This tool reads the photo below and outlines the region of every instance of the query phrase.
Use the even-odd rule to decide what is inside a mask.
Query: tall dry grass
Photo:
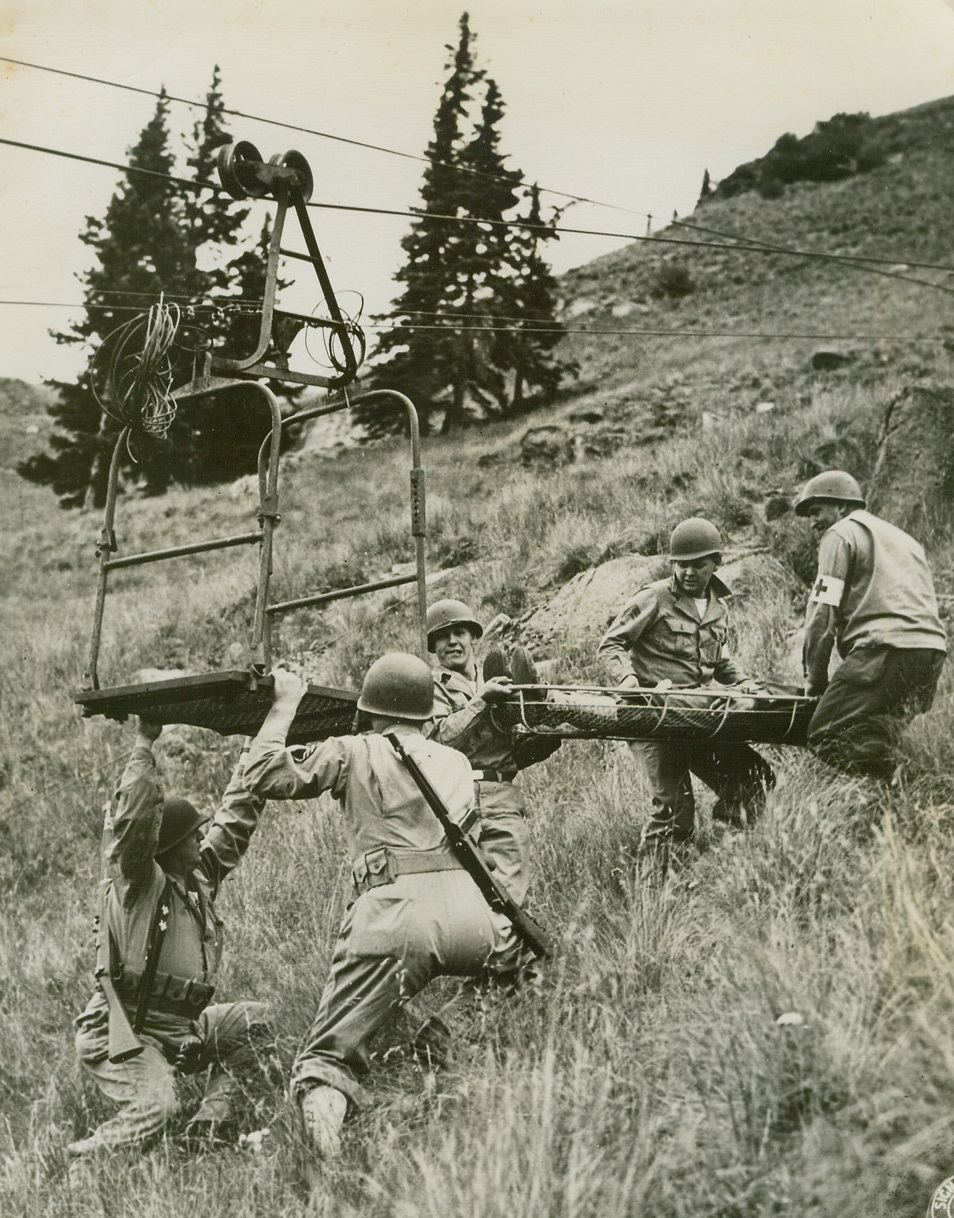
[[[115,1155],[85,1187],[69,1188],[63,1146],[105,1115],[104,1103],[82,1086],[72,1060],[70,1021],[88,996],[101,811],[131,743],[128,726],[78,718],[69,700],[85,662],[97,520],[39,510],[26,548],[5,541],[9,575],[0,643],[0,868],[0,1212],[27,1215],[286,1215],[581,1218],[644,1214],[656,1218],[843,1215],[858,1207],[887,1217],[923,1212],[932,1188],[954,1170],[950,1147],[954,1054],[952,868],[954,682],[946,675],[936,708],[905,736],[906,777],[889,792],[835,775],[797,749],[768,750],[780,778],[761,823],[744,835],[719,836],[700,791],[700,850],[665,889],[641,887],[631,864],[649,793],[624,744],[571,741],[520,780],[533,809],[534,909],[558,936],[561,950],[538,982],[513,995],[460,996],[455,982],[439,982],[412,1003],[411,1021],[441,1009],[454,1031],[456,1063],[433,1094],[408,1059],[381,1061],[370,1086],[372,1105],[349,1123],[345,1154],[308,1197],[300,1132],[283,1103],[282,1080],[316,1006],[348,888],[343,839],[331,801],[272,805],[221,906],[229,928],[222,994],[268,996],[280,1035],[268,1082],[249,1093],[248,1125],[268,1129],[260,1154],[243,1147],[191,1158],[173,1137],[145,1155]],[[739,656],[756,672],[784,663],[799,614],[796,531],[762,521],[751,488],[793,485],[801,458],[823,441],[864,452],[867,403],[850,393],[822,395],[801,410],[731,423],[718,438],[684,435],[557,476],[477,463],[476,442],[434,442],[427,451],[434,567],[465,563],[439,591],[469,598],[482,615],[543,600],[576,568],[659,540],[688,511],[712,515],[735,541],[771,547],[783,574],[776,585],[748,590],[737,612]],[[315,590],[335,571],[373,578],[410,559],[405,452],[387,447],[288,473],[275,564],[280,596]],[[108,601],[104,672],[117,682],[144,664],[195,669],[236,666],[249,625],[253,555],[126,572]],[[415,646],[416,626],[402,590],[369,601],[291,617],[276,634],[278,654],[327,684],[351,684],[382,649]],[[252,506],[209,489],[121,507],[122,544],[150,547],[194,520],[213,536],[244,526]],[[224,785],[238,743],[186,726],[165,731],[158,747],[168,784],[209,804]],[[928,537],[943,594],[952,593],[949,538]]]

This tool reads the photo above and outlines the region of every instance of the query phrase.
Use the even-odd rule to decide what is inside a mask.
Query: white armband
[[[843,597],[845,585],[844,581],[833,576],[827,575],[819,575],[814,583],[809,599],[810,603],[823,604],[838,607],[841,603]]]

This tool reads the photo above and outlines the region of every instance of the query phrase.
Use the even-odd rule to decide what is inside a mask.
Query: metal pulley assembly
[[[273,155],[266,163],[258,149],[250,141],[239,141],[220,148],[217,158],[217,167],[221,184],[234,199],[271,197],[290,204],[296,196],[306,203],[310,200],[314,186],[314,178],[306,158],[295,149]]]

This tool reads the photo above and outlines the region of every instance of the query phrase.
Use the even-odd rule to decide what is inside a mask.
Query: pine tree
[[[542,214],[539,186],[533,185],[527,193],[528,210],[522,225],[509,229],[507,258],[510,274],[499,276],[495,286],[495,309],[502,322],[496,331],[490,357],[496,366],[510,374],[510,395],[505,412],[515,414],[552,399],[566,374],[575,372],[578,366],[574,360],[557,360],[555,350],[565,335],[564,327],[555,319],[559,304],[557,281],[541,252],[543,242],[559,239],[556,229],[562,211],[555,211],[546,221]],[[537,398],[526,396],[528,387],[540,391]]]
[[[426,432],[431,414],[438,409],[452,379],[458,353],[459,336],[437,320],[448,303],[448,289],[453,294],[457,285],[453,254],[458,226],[439,217],[468,214],[462,194],[469,188],[458,168],[471,92],[482,76],[474,66],[468,15],[464,12],[460,21],[460,39],[456,48],[449,46],[448,76],[435,114],[433,136],[426,149],[428,161],[421,186],[422,214],[401,243],[408,258],[396,277],[406,288],[393,307],[393,326],[380,337],[372,378],[374,385],[398,389],[412,397]],[[402,421],[394,414],[381,415],[373,411],[357,411],[358,417],[372,435],[394,430]]]
[[[174,167],[167,120],[168,102],[163,90],[153,116],[128,154],[130,167],[147,172],[129,174],[117,188],[102,219],[88,217],[80,239],[93,251],[99,264],[78,276],[85,289],[83,317],[63,332],[53,332],[57,343],[81,346],[91,355],[113,331],[158,299],[161,292],[179,293],[190,261],[181,223],[182,216],[177,185],[167,179]],[[103,506],[111,455],[121,424],[103,410],[92,391],[89,367],[72,383],[50,381],[60,397],[50,410],[58,429],[50,439],[53,455],[43,453],[20,464],[19,471],[26,479],[51,487],[63,506]],[[132,458],[123,458],[127,468]]]
[[[523,196],[520,171],[508,168],[499,144],[504,105],[497,83],[476,65],[467,13],[461,17],[459,45],[449,49],[448,75],[435,116],[422,187],[423,212],[401,244],[408,257],[397,277],[406,287],[394,306],[394,327],[381,336],[370,373],[374,385],[399,389],[414,400],[426,431],[436,413],[443,410],[442,431],[447,432],[475,417],[506,413],[522,403],[527,385],[551,394],[566,367],[548,355],[562,333],[552,320],[556,302],[555,284],[539,252],[541,242],[552,237],[541,230],[530,236],[506,225]],[[513,313],[537,320],[554,331],[538,338],[509,339],[496,329],[495,315]],[[358,415],[373,436],[397,428],[399,419],[364,411]],[[537,197],[532,220],[544,230]],[[475,221],[460,225],[439,217],[449,216]]]
[[[258,335],[249,336],[249,315],[215,304],[243,298],[260,303],[265,281],[265,253],[261,247],[240,248],[249,211],[210,186],[190,192],[168,178],[177,168],[168,125],[168,101],[162,92],[155,113],[128,154],[130,166],[148,173],[131,172],[116,190],[102,219],[87,217],[81,240],[94,252],[96,264],[78,277],[85,288],[83,318],[55,337],[58,342],[82,347],[93,361],[73,383],[50,381],[59,394],[50,411],[56,425],[48,453],[35,456],[19,465],[21,476],[52,488],[63,506],[103,506],[111,455],[122,424],[102,408],[93,390],[102,391],[116,330],[160,300],[196,303],[190,322],[205,331],[214,348],[235,355],[248,353]],[[122,455],[124,476],[142,483],[147,491],[157,494],[173,479],[187,484],[220,480],[255,470],[258,447],[271,425],[259,394],[242,389],[181,403],[165,440],[137,435],[131,452]],[[197,181],[215,181],[215,151],[230,138],[225,129],[219,70],[215,69],[204,111],[192,130],[187,163]],[[173,385],[184,383],[191,373],[192,356],[182,343],[171,354],[174,361]]]
[[[456,304],[461,317],[452,382],[452,396],[445,413],[442,431],[449,432],[466,421],[470,398],[481,413],[497,413],[506,409],[507,391],[504,376],[494,360],[493,316],[497,309],[502,285],[509,273],[508,259],[511,231],[500,223],[518,202],[521,172],[505,168],[505,156],[501,154],[499,125],[504,113],[504,105],[496,82],[488,77],[476,131],[461,153],[459,161],[462,170],[460,190],[461,202],[468,216],[488,222],[461,226],[454,236],[456,281],[447,293],[450,308]]]

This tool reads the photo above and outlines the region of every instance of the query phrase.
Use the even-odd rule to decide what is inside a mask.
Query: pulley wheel
[[[239,141],[220,148],[217,158],[217,167],[221,183],[228,193],[237,199],[264,197],[268,192],[267,185],[261,181],[254,167],[263,163],[262,155],[256,147],[248,141]]]
[[[292,149],[282,154],[276,154],[271,157],[269,163],[273,165],[279,165],[294,170],[297,176],[302,201],[307,203],[311,197],[314,186],[314,181],[311,169],[306,158],[296,150]]]

